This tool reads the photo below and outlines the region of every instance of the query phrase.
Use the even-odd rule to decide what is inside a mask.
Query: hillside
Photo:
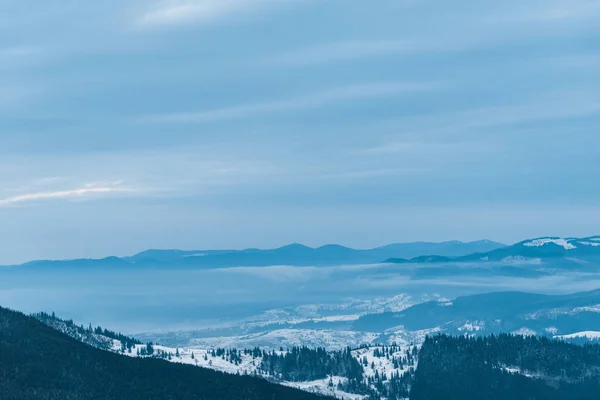
[[[169,363],[163,360],[126,357],[89,346],[47,326],[33,318],[0,307],[0,396],[3,400],[96,399],[160,400],[165,399],[291,399],[306,400],[320,398],[312,394],[270,383],[265,380],[246,376],[230,375],[198,367]]]
[[[499,292],[460,297],[450,301],[431,301],[415,305],[399,312],[389,312],[362,316],[353,324],[356,330],[383,332],[401,329],[411,331],[429,330],[433,329],[450,334],[470,334],[485,335],[495,333],[520,333],[535,334],[553,337],[600,330],[600,290],[563,295],[546,295],[516,292]]]
[[[77,325],[71,320],[64,320],[52,314],[38,313],[34,317],[54,329],[58,330],[79,341],[95,347],[130,357],[165,360],[173,363],[193,365],[231,374],[257,376],[287,386],[298,388],[309,392],[351,400],[357,400],[366,397],[375,399],[384,398],[391,400],[405,399],[408,395],[408,391],[417,361],[417,347],[408,344],[374,345],[363,345],[353,349],[348,347],[338,350],[327,350],[321,347],[297,346],[267,350],[256,347],[243,349],[239,348],[210,347],[206,348],[192,347],[170,347],[153,343],[142,344],[136,339],[99,327],[94,328]]]
[[[419,354],[419,364],[416,371],[410,395],[410,400],[506,400],[588,400],[597,399],[600,392],[600,345],[579,346],[541,338],[505,335],[480,338],[439,336],[426,338]]]

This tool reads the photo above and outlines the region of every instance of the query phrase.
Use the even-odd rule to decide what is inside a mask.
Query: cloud
[[[276,2],[275,0],[170,0],[163,1],[157,6],[141,15],[136,21],[138,26],[151,27],[175,25],[185,23],[211,23],[231,15],[250,12]]]
[[[440,86],[434,83],[404,82],[390,81],[392,82],[377,82],[354,85],[314,93],[285,100],[241,105],[197,112],[167,114],[155,116],[149,116],[141,118],[140,122],[153,123],[197,123],[246,118],[251,116],[269,114],[288,111],[316,108],[339,102],[398,95],[408,93],[432,90]]]
[[[349,41],[325,44],[298,50],[287,53],[273,59],[269,63],[270,66],[300,66],[315,65],[357,59],[368,57],[407,53],[422,51],[422,49],[410,42],[393,40],[379,40],[377,41]]]
[[[424,172],[427,170],[416,168],[383,168],[379,169],[372,169],[326,174],[314,177],[323,180],[343,181],[350,180],[348,181],[371,179],[382,177],[387,177],[401,175],[412,175]]]
[[[284,265],[280,265],[276,266],[256,267],[236,267],[218,270],[215,272],[228,275],[232,274],[237,275],[249,275],[257,278],[274,282],[306,282],[322,276],[329,276],[334,271],[315,267],[299,267]]]
[[[382,143],[373,147],[369,147],[358,149],[352,154],[370,155],[379,157],[385,155],[391,155],[404,154],[405,156],[414,155],[421,157],[425,155],[429,155],[433,157],[439,157],[446,154],[453,156],[470,152],[482,153],[489,149],[487,145],[481,142],[471,141],[460,141],[456,140],[452,142],[446,141],[441,141],[437,138],[439,140],[433,141],[397,140]]]
[[[16,196],[0,199],[0,206],[4,206],[40,200],[54,199],[79,197],[92,194],[101,194],[115,192],[131,191],[131,188],[126,188],[121,186],[122,182],[118,181],[119,182],[97,183],[88,184],[81,188],[66,190],[49,191],[23,194]]]
[[[42,53],[40,49],[32,46],[15,46],[9,47],[0,48],[0,69],[7,68],[13,68],[22,67],[31,63],[41,57]]]
[[[563,21],[578,21],[588,19],[595,21],[600,14],[600,6],[596,1],[582,0],[572,0],[567,2],[562,0],[546,1],[548,0],[538,1],[530,3],[522,2],[527,5],[512,10],[508,16],[500,16],[499,20],[503,22],[510,21],[537,22],[547,22],[551,23]]]
[[[467,51],[477,49],[488,49],[495,46],[518,43],[522,45],[524,38],[537,40],[542,28],[546,29],[547,34],[556,34],[556,22],[565,22],[568,28],[577,28],[577,23],[587,20],[595,21],[600,13],[600,5],[586,0],[576,0],[566,3],[562,0],[539,1],[509,4],[495,7],[490,11],[488,6],[485,14],[476,9],[475,13],[467,12],[456,14],[459,22],[451,32],[444,28],[448,23],[447,19],[441,18],[429,9],[425,15],[431,28],[426,32],[407,31],[401,35],[402,39],[392,38],[369,40],[353,40],[325,43],[317,42],[311,46],[289,51],[254,64],[259,67],[300,67],[321,65],[330,63],[382,56],[399,55],[441,54]]]

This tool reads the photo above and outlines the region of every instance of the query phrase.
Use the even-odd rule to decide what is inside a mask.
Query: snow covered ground
[[[318,380],[303,382],[280,382],[284,385],[297,388],[308,392],[320,394],[348,400],[362,400],[366,396],[345,392],[336,388],[339,381],[345,382],[347,378],[334,376],[329,378]],[[331,381],[334,386],[329,386]]]
[[[355,347],[365,343],[373,343],[381,334],[355,331],[331,330],[301,329],[278,329],[280,330],[266,331],[248,335],[225,337],[219,337],[199,338],[190,340],[189,346],[197,348],[212,348],[216,347],[237,348],[250,348],[257,347],[269,349],[277,349],[282,346],[284,347],[305,346],[313,348],[320,347],[324,347],[331,350],[338,350],[348,346]]]
[[[543,246],[547,244],[552,243],[558,246],[560,246],[568,250],[576,249],[576,246],[572,244],[569,240],[560,238],[541,238],[539,239],[532,240],[524,243],[523,246],[530,247],[538,247]]]
[[[585,313],[589,312],[594,313],[600,313],[600,303],[595,305],[569,308],[567,307],[547,309],[526,315],[524,319],[529,319],[534,320],[544,318],[555,318],[561,315],[576,315],[581,313]]]
[[[581,338],[595,340],[600,340],[600,332],[598,331],[581,331],[583,332],[579,332],[566,335],[560,335],[554,336],[554,338],[563,339],[577,339]]]
[[[152,346],[154,352],[153,356],[139,355],[146,349],[148,345],[137,345],[123,355],[133,357],[153,357],[157,354],[170,355],[166,359],[171,362],[203,367],[231,374],[249,375],[260,376],[287,386],[295,387],[306,391],[328,395],[350,400],[361,400],[366,396],[344,392],[337,388],[338,382],[345,382],[347,378],[336,376],[331,376],[323,379],[303,382],[294,382],[278,380],[266,374],[259,368],[262,360],[262,356],[255,357],[251,354],[244,354],[244,352],[238,352],[240,361],[231,361],[226,354],[220,356],[213,353],[213,349],[191,348],[177,348],[158,345]],[[414,346],[408,345],[399,345],[394,347],[387,346],[388,352],[384,355],[384,346],[372,346],[353,350],[352,354],[363,367],[365,381],[376,376],[385,376],[390,377],[392,373],[402,374],[416,368],[416,359],[410,366],[407,361],[407,354],[413,354]],[[115,340],[112,350],[121,353],[121,343]],[[402,365],[394,367],[394,360],[401,360]],[[280,355],[283,352],[277,351]]]

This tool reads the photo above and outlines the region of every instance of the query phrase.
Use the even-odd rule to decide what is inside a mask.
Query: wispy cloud
[[[239,119],[254,116],[296,110],[316,108],[339,102],[398,95],[400,94],[433,90],[440,86],[434,83],[412,82],[393,82],[378,82],[348,86],[283,100],[270,102],[248,104],[203,111],[187,113],[177,113],[142,117],[139,122],[152,123],[192,123],[209,122],[223,120]]]
[[[154,7],[139,16],[136,22],[138,26],[151,27],[165,26],[188,23],[211,23],[231,15],[235,15],[254,11],[276,3],[276,0],[166,0],[159,3]]]
[[[20,67],[31,61],[40,57],[42,53],[40,49],[30,46],[14,46],[12,47],[8,47],[0,48],[0,68],[15,67]]]
[[[376,56],[407,53],[413,52],[421,50],[420,47],[410,42],[394,40],[379,40],[377,41],[349,41],[325,44],[315,46],[289,52],[276,57],[269,61],[270,66],[299,66],[316,65]]]
[[[538,0],[533,2],[523,2],[516,7],[512,8],[508,14],[501,14],[492,18],[502,22],[510,21],[537,22],[551,22],[549,23],[564,21],[580,21],[586,19],[596,19],[600,14],[600,5],[596,1],[584,0],[573,0],[569,1],[557,0],[547,1],[549,0]]]
[[[45,192],[28,193],[2,199],[0,199],[0,206],[4,206],[41,200],[55,199],[80,197],[95,194],[102,194],[114,192],[121,192],[134,190],[122,186],[122,182],[118,181],[117,182],[97,183],[88,184],[80,188],[66,190],[44,191]]]
[[[343,181],[352,181],[394,176],[405,175],[412,175],[424,172],[424,169],[412,168],[385,168],[381,169],[372,169],[352,171],[326,174],[315,177],[316,179],[336,181],[338,182]]]
[[[423,157],[423,155],[438,156],[446,154],[453,155],[469,152],[485,152],[488,148],[482,143],[470,141],[455,141],[451,142],[439,141],[432,141],[396,140],[383,143],[373,147],[369,147],[356,150],[353,154],[371,155],[379,157],[385,155],[409,154]]]

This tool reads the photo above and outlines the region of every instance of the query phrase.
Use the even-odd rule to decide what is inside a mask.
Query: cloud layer
[[[22,203],[31,202],[42,200],[78,198],[91,195],[118,192],[122,192],[131,190],[121,186],[121,182],[113,182],[111,183],[104,183],[88,184],[80,188],[68,190],[60,190],[31,193],[21,194],[16,196],[0,199],[0,207],[5,206],[14,205]]]

